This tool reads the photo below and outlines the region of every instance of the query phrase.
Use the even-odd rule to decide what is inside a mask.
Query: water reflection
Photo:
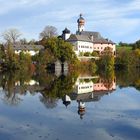
[[[66,106],[70,105],[71,101],[77,101],[77,106],[79,106],[79,103],[82,102],[86,105],[86,102],[91,102],[98,101],[100,100],[102,96],[110,94],[116,89],[116,78],[114,72],[111,72],[106,74],[94,75],[94,76],[87,74],[81,74],[75,73],[64,75],[57,76],[54,74],[46,73],[46,72],[38,74],[30,73],[22,73],[18,71],[15,73],[2,73],[0,76],[0,88],[3,94],[2,99],[6,104],[13,105],[19,105],[22,100],[22,96],[24,96],[27,94],[35,95],[38,94],[40,95],[39,100],[43,103],[45,107],[51,109],[51,108],[55,108],[59,99],[62,99],[62,103]],[[126,86],[134,85],[132,84],[136,83],[137,89],[138,87],[139,80],[138,78],[140,77],[136,76],[137,77],[133,76],[133,80],[128,82],[127,78],[124,79],[124,76],[129,73],[122,74],[122,76],[121,76],[117,73],[116,72],[118,81],[120,87],[123,87],[126,82]],[[135,80],[134,82],[134,77],[136,78],[136,82]]]
[[[75,100],[77,101],[78,105],[78,114],[79,114],[81,119],[83,119],[83,117],[86,111],[86,102],[91,102],[98,101],[100,100],[102,96],[107,95],[113,92],[116,88],[116,80],[115,76],[111,77],[108,77],[108,79],[106,79],[97,75],[96,76],[86,75],[80,75],[77,79],[73,87],[73,94],[72,92],[69,96],[70,99]]]
[[[23,101],[22,96],[26,96],[28,94],[34,95],[39,94],[39,97],[41,104],[42,102],[47,109],[52,109],[56,107],[59,100],[60,99],[62,99],[62,103],[66,106],[70,105],[71,101],[76,101],[77,103],[78,114],[80,115],[80,118],[82,118],[86,111],[86,102],[91,102],[98,101],[100,100],[102,96],[110,94],[110,93],[116,89],[116,79],[114,75],[111,77],[106,77],[102,76],[102,77],[98,75],[92,76],[88,74],[81,74],[79,75],[75,73],[72,74],[62,75],[58,77],[54,74],[46,73],[41,73],[40,75],[36,74],[28,73],[21,74],[21,72],[18,72],[14,73],[7,73],[1,74],[1,79],[0,84],[1,88],[3,94],[2,99],[5,103],[11,105],[15,105],[21,104],[19,103]]]
[[[60,139],[82,139],[80,140],[89,139],[89,140],[96,139],[107,139],[111,140],[116,139],[132,139],[138,140],[140,135],[140,129],[139,125],[140,119],[140,107],[139,100],[140,96],[139,91],[134,88],[140,89],[139,82],[140,77],[138,72],[132,76],[130,75],[131,80],[125,75],[129,73],[116,73],[117,77],[116,77],[114,71],[106,74],[94,75],[87,74],[69,73],[66,75],[57,76],[57,75],[44,72],[36,73],[22,72],[10,73],[0,73],[0,103],[1,107],[0,124],[0,139],[12,139],[16,140],[21,139],[21,140],[28,139],[26,140],[35,139],[49,139],[53,140]],[[71,132],[74,135],[70,135]]]
[[[123,71],[125,70],[121,71],[116,71],[117,82],[117,86],[118,84],[120,88],[127,87],[129,86],[134,87],[139,90],[140,90],[140,69],[129,69],[131,70]]]

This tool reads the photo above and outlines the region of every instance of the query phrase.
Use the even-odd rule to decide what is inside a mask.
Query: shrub
[[[85,51],[84,56],[90,56],[92,54],[90,52],[86,52]]]
[[[93,51],[91,55],[97,57],[99,56],[99,53],[95,51]]]

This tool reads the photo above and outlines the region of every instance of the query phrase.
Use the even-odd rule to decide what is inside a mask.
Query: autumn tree
[[[2,62],[5,56],[4,47],[1,43],[0,45],[0,64]]]
[[[108,48],[106,48],[100,58],[98,62],[97,62],[100,70],[101,69],[106,71],[109,71],[114,69],[114,55],[112,54],[112,50],[111,50]]]
[[[46,26],[40,34],[40,38],[48,38],[57,36],[57,28],[53,26],[48,26],[50,25]]]
[[[22,52],[20,52],[19,57],[19,69],[22,70],[27,70],[25,71],[29,70],[30,66],[31,66],[32,62],[30,54]]]
[[[48,38],[46,42],[45,47],[47,49],[49,49],[56,59],[58,59],[62,61],[67,61],[71,63],[71,62],[74,63],[74,61],[77,61],[77,58],[74,51],[73,50],[73,46],[69,43],[64,41],[64,40],[53,37],[54,38]]]
[[[140,49],[140,40],[136,41],[133,45],[132,44],[133,50],[138,49]]]
[[[5,68],[6,66],[7,70],[14,70],[19,68],[19,64],[18,61],[19,63],[18,55],[15,54],[12,46],[9,44],[7,47],[5,55],[5,63],[4,61],[5,65]]]
[[[55,61],[55,58],[53,54],[50,50],[51,49],[45,49],[44,51],[40,51],[39,53],[32,57],[32,59],[35,63],[36,61],[37,67],[45,66],[45,68],[47,64],[50,63],[51,63]]]

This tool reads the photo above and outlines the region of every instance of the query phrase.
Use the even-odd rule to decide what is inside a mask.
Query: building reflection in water
[[[46,108],[53,108],[57,106],[57,102],[61,97],[63,103],[66,107],[71,104],[72,100],[77,102],[77,111],[80,116],[81,120],[86,112],[86,102],[90,102],[99,101],[101,98],[103,96],[113,92],[116,88],[116,80],[114,77],[104,78],[98,76],[80,75],[77,79],[77,81],[75,77],[76,82],[74,81],[72,76],[69,76],[69,78],[60,78],[52,76],[50,79],[49,75],[40,77],[38,78],[43,78],[41,82],[37,79],[31,77],[27,77],[28,79],[22,77],[23,79],[19,78],[21,77],[16,77],[1,75],[1,79],[0,82],[1,88],[0,88],[3,94],[2,99],[7,103],[11,105],[15,105],[19,104],[21,100],[20,97],[29,93],[33,95],[40,93],[40,101],[44,104]],[[45,81],[46,83],[43,82]]]
[[[40,84],[36,81],[32,79],[28,80],[30,79],[22,81],[18,80],[11,76],[7,77],[4,75],[3,74],[1,81],[1,88],[2,92],[0,93],[3,93],[2,99],[6,104],[13,105],[15,106],[19,104],[23,99],[21,99],[21,96],[26,95],[28,93],[35,94],[36,92],[37,91],[43,89],[38,85]]]
[[[81,119],[82,119],[86,111],[85,104],[87,102],[91,102],[98,101],[100,100],[102,96],[107,95],[110,93],[112,93],[116,88],[116,80],[115,78],[111,79],[105,79],[101,78],[98,76],[82,76],[78,77],[76,82],[74,86],[74,89],[72,94],[70,94],[70,98],[73,100],[77,100],[78,104],[78,114],[79,114]]]
[[[66,107],[67,109],[67,107],[71,102],[71,98],[67,95],[65,95],[62,99],[63,103]]]
[[[79,114],[81,119],[83,119],[83,117],[85,113],[85,102],[84,102],[81,100],[77,100],[78,104],[78,114]]]

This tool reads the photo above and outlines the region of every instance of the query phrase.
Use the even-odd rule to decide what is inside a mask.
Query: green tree
[[[89,64],[89,72],[90,70],[91,74],[95,74],[98,69],[98,67],[95,62],[96,61],[90,61]]]
[[[109,71],[114,69],[114,57],[111,50],[108,48],[109,49],[105,49],[103,54],[101,56],[98,62],[99,68],[100,69],[102,69],[106,71]]]
[[[129,68],[133,68],[140,67],[140,49],[136,49],[132,51],[131,51],[129,59]]]
[[[30,66],[31,66],[32,62],[30,54],[26,53],[26,55],[24,52],[20,52],[19,57],[19,69],[22,70],[29,70]]]
[[[0,63],[2,63],[3,62],[5,57],[4,47],[1,43],[0,46]]]
[[[33,59],[32,57],[33,61],[35,61],[37,68],[42,68],[40,67],[44,68],[42,67],[46,68],[46,65],[49,63],[51,63],[55,61],[56,59],[53,54],[50,50],[51,49],[46,48],[44,51],[40,51],[39,54],[38,54],[34,56],[33,55]]]
[[[84,56],[90,56],[92,54],[90,52],[86,52],[85,51]]]
[[[133,50],[138,49],[140,49],[140,40],[136,41],[133,45],[132,44]]]
[[[128,68],[129,63],[129,59],[131,55],[130,56],[130,52],[125,50],[126,49],[121,49],[123,50],[119,50],[117,53],[116,59],[115,60],[115,64],[119,66],[119,67]]]
[[[74,51],[73,50],[73,46],[69,43],[64,41],[64,40],[53,37],[52,38],[48,38],[45,42],[45,38],[43,41],[44,45],[45,45],[45,49],[48,49],[50,52],[55,58],[56,59],[58,59],[62,61],[68,61],[70,63],[74,63],[79,60],[77,58]]]
[[[15,54],[13,48],[11,44],[9,44],[6,50],[5,57],[5,63],[4,61],[5,65],[5,68],[9,69],[7,70],[12,70],[20,68],[19,67],[19,62],[18,64],[19,60],[19,59],[18,55]]]
[[[128,51],[124,49],[122,49],[118,51],[117,54],[115,61],[116,66],[120,68],[127,68],[127,69],[131,68],[140,67],[140,49],[136,49],[134,50]]]
[[[97,57],[99,57],[99,52],[95,51],[93,51],[91,55]]]

